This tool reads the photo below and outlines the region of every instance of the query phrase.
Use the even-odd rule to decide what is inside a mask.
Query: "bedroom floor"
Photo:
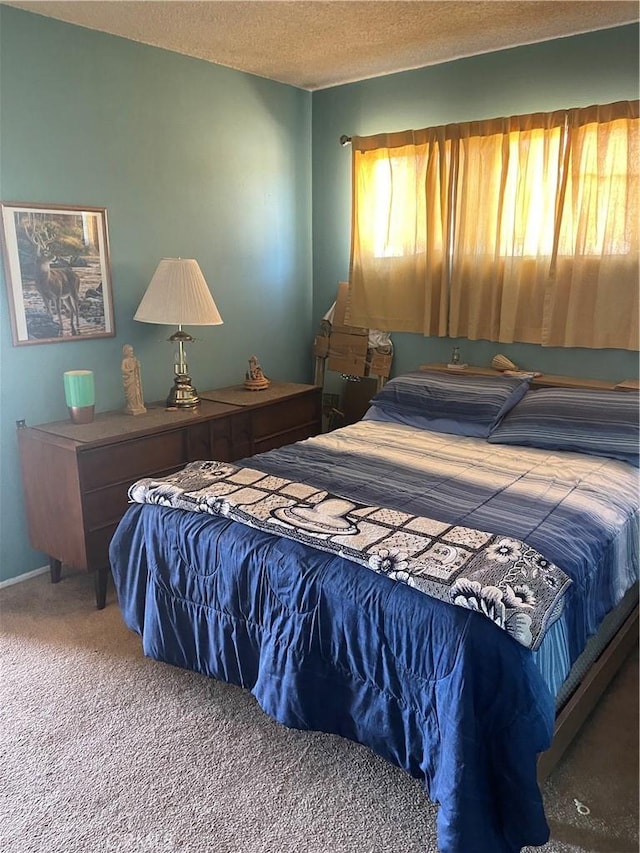
[[[543,787],[547,818],[551,827],[553,843],[547,847],[554,851],[592,851],[596,853],[625,853],[638,850],[638,758],[639,748],[638,725],[638,678],[639,658],[637,647],[609,687],[605,696],[587,721],[580,734]],[[580,815],[575,800],[590,809],[590,815]]]
[[[330,735],[289,730],[266,718],[248,692],[143,658],[138,638],[124,627],[110,586],[106,610],[95,611],[92,578],[75,574],[52,587],[46,574],[0,590],[0,748],[4,777],[0,792],[0,848],[15,853],[130,853],[208,853],[436,853],[435,810],[416,781],[363,748]],[[627,661],[563,761],[544,786],[546,808],[553,839],[539,851],[546,853],[638,853],[638,652]],[[579,814],[575,800],[587,807],[590,814]]]

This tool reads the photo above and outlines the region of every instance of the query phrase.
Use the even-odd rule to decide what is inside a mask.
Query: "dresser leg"
[[[62,562],[59,560],[49,556],[50,577],[51,583],[57,583],[61,580],[61,576]]]
[[[106,595],[109,572],[108,566],[95,571],[94,576],[96,600],[96,606],[98,610],[104,609],[106,604]]]

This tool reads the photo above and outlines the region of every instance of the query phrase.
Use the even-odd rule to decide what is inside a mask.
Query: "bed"
[[[252,692],[265,712],[287,726],[331,732],[361,742],[419,779],[438,808],[438,842],[441,853],[508,853],[549,840],[537,777],[537,759],[552,743],[555,723],[575,698],[574,672],[605,626],[610,637],[637,612],[638,550],[638,394],[568,389],[530,390],[528,377],[463,377],[421,372],[394,378],[378,393],[362,422],[236,463],[204,459],[163,480],[140,480],[129,489],[132,503],[112,540],[109,558],[125,624],[140,634],[147,656],[242,686]]]

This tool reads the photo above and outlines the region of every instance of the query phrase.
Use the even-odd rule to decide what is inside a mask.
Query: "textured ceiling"
[[[496,50],[619,25],[639,20],[639,2],[563,0],[516,2],[457,0],[446,2],[432,0],[352,2],[304,0],[297,2],[258,0],[252,2],[168,0],[66,0],[62,2],[5,0],[5,4],[195,57],[302,88],[313,90]]]

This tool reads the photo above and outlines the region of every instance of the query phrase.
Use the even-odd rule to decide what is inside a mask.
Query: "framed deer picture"
[[[111,336],[115,334],[106,213],[104,208],[1,202],[0,206],[6,279],[14,345],[40,344]]]

